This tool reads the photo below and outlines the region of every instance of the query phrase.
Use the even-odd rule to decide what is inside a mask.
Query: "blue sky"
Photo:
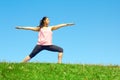
[[[63,48],[64,48],[63,64],[64,63],[72,63],[93,64],[103,64],[108,65],[106,64],[120,65],[120,33],[120,1],[118,0],[62,0],[58,1],[54,0],[1,0],[0,3],[0,36],[1,34],[0,43],[0,61],[15,62],[20,62],[28,55],[29,55],[32,50],[36,44],[37,42],[38,33],[37,32],[21,30],[16,30],[15,27],[18,26],[35,26],[39,25],[39,23],[40,19],[44,16],[48,16],[50,20],[50,25],[55,25],[63,23],[67,23],[72,22],[76,24],[76,25],[59,29],[59,30],[53,32],[53,44],[57,45]],[[31,58],[31,62],[48,62],[52,63],[57,62],[57,53],[47,51],[43,51],[37,55],[32,59]]]

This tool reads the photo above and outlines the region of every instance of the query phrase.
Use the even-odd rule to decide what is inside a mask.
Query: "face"
[[[48,25],[50,21],[48,20],[50,19],[46,18],[45,23]]]

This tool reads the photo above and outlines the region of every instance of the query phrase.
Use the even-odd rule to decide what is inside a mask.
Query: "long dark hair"
[[[45,25],[44,21],[49,17],[44,16],[46,17],[43,17],[40,21],[40,23],[38,27],[42,28],[42,27],[46,26]]]

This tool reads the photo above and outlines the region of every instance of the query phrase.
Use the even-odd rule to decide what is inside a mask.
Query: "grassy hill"
[[[93,65],[83,64],[85,65],[81,64],[63,64],[47,63],[9,63],[1,62],[0,65],[0,80],[120,80],[120,66],[114,65],[106,65],[108,66],[100,65]]]

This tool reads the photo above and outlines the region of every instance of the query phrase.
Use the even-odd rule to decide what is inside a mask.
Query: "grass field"
[[[0,80],[120,80],[120,66],[116,65],[106,65],[108,66],[102,65],[96,65],[80,64],[63,64],[47,63],[11,63],[1,62],[0,65]]]

